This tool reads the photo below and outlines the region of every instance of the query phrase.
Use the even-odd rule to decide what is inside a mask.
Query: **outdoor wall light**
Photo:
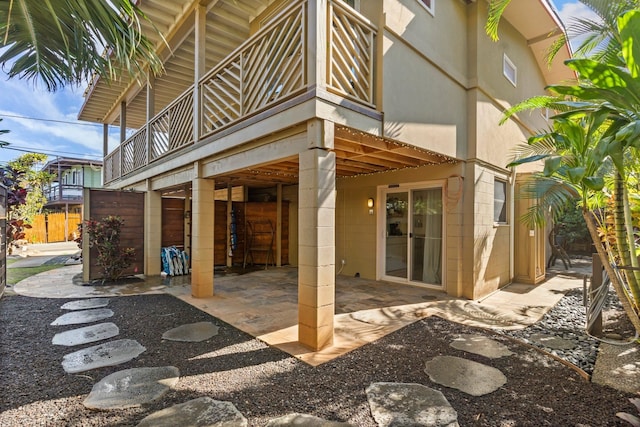
[[[374,206],[374,199],[372,198],[368,198],[367,203],[367,207],[369,208],[373,208]]]

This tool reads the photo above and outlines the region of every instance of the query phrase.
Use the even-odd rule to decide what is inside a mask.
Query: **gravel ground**
[[[460,426],[600,426],[627,425],[615,417],[617,411],[633,411],[628,394],[588,382],[573,369],[531,347],[506,336],[457,324],[433,317],[415,323],[333,361],[313,368],[168,295],[111,298],[110,308],[116,313],[111,320],[120,327],[120,338],[137,339],[148,350],[136,359],[122,365],[94,370],[81,374],[66,374],[60,365],[63,355],[73,350],[51,344],[52,335],[75,326],[49,326],[51,322],[64,312],[59,306],[70,300],[11,296],[0,299],[0,425],[4,427],[17,426],[133,426],[151,412],[201,396],[233,402],[248,419],[251,426],[263,426],[269,419],[293,412],[307,413],[333,420],[347,421],[356,426],[375,426],[366,401],[365,389],[370,383],[382,381],[420,383],[441,391],[458,412]],[[122,369],[167,365],[177,366],[182,374],[178,386],[157,402],[140,408],[112,411],[93,411],[83,408],[82,402],[95,382],[109,374]],[[508,379],[507,385],[488,395],[475,397],[432,383],[423,371],[425,362],[436,355],[455,355],[490,365],[501,370]],[[486,334],[507,345],[516,354],[501,359],[493,360],[454,349],[449,344],[457,335],[469,333]],[[220,335],[202,343],[163,342],[160,338],[163,332],[181,324],[209,320],[220,326]]]
[[[586,321],[585,308],[583,304],[583,295],[581,289],[575,289],[568,292],[539,322],[523,330],[507,331],[499,331],[499,332],[535,346],[555,355],[580,368],[589,374],[593,373],[600,341],[586,333],[585,329]],[[603,309],[604,327],[605,334],[614,334],[621,339],[628,339],[634,336],[633,326],[624,313],[623,309],[614,291],[610,289],[606,304]],[[566,350],[549,348],[531,339],[534,334],[543,334],[557,336],[573,343],[575,348]]]

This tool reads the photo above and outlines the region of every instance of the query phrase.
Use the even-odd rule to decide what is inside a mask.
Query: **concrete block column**
[[[335,303],[335,240],[336,160],[334,152],[319,148],[312,148],[299,155],[299,224],[298,265],[299,269],[298,290],[298,302],[299,342],[315,351],[333,344]]]
[[[192,181],[192,248],[191,252],[192,256],[191,289],[192,295],[197,298],[208,297],[212,296],[214,292],[214,198],[214,180],[195,177]]]
[[[159,275],[161,272],[161,243],[162,233],[157,230],[162,230],[162,200],[161,193],[156,191],[148,190],[145,194],[145,203],[144,234],[145,238],[144,251],[144,275]]]

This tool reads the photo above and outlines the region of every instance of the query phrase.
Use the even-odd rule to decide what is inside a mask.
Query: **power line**
[[[6,114],[1,114],[0,117],[16,118],[21,119],[31,120],[38,121],[49,122],[74,125],[81,126],[101,127],[103,124],[91,123],[86,123],[67,121],[62,120],[50,119],[31,117],[18,115]]]
[[[68,152],[64,151],[42,150],[35,150],[22,147],[12,146],[14,147],[5,146],[0,147],[0,148],[29,153],[39,153],[49,155],[67,154],[77,156],[83,156],[96,158],[101,159],[103,155],[84,154],[80,153]]]

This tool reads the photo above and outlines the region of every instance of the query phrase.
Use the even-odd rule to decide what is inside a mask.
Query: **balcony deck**
[[[108,184],[134,174],[149,165],[158,164],[174,153],[184,153],[193,146],[204,141],[213,141],[226,130],[252,119],[265,117],[287,103],[305,102],[307,93],[316,97],[320,91],[340,103],[344,102],[369,114],[375,114],[374,74],[377,28],[363,16],[340,1],[328,1],[325,20],[317,18],[317,10],[310,11],[308,1],[294,3],[280,13],[278,17],[247,40],[201,78],[196,86],[192,86],[104,158],[104,183]],[[314,30],[309,22],[325,24]],[[327,52],[320,48],[326,42]]]

